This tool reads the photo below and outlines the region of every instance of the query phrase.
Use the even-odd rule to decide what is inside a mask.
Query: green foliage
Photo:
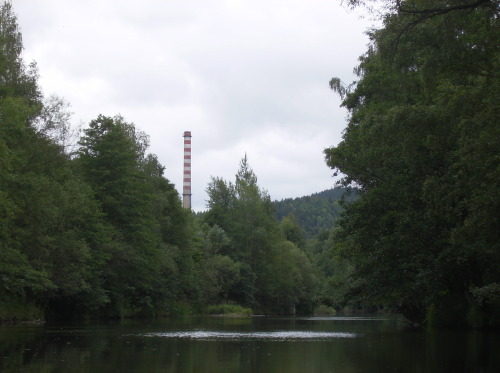
[[[234,184],[218,178],[213,178],[207,189],[209,210],[202,217],[209,227],[205,238],[208,258],[222,260],[221,254],[229,258],[238,266],[239,274],[227,289],[227,296],[223,298],[219,297],[220,301],[231,301],[266,312],[282,312],[287,313],[298,304],[310,304],[312,299],[315,281],[314,272],[308,258],[296,244],[303,244],[299,226],[289,218],[280,227],[274,217],[269,195],[257,185],[257,177],[251,169],[246,156],[242,160]],[[227,285],[228,277],[224,281]],[[205,284],[215,283],[209,281]]]
[[[108,264],[113,266],[113,272],[103,278],[108,285],[111,303],[111,312],[130,314],[150,313],[157,307],[168,307],[169,302],[180,299],[195,286],[192,277],[193,269],[188,213],[181,208],[178,196],[173,186],[162,176],[164,168],[159,163],[155,156],[145,154],[148,145],[147,136],[136,130],[134,125],[126,122],[120,117],[109,118],[101,115],[89,125],[80,141],[80,148],[74,161],[75,165],[92,188],[105,216],[105,220],[113,241],[107,248],[109,257]]]
[[[19,320],[43,320],[44,316],[44,311],[39,307],[33,304],[20,299],[16,297],[3,297],[0,306],[0,320],[6,320],[9,322],[13,322]]]
[[[350,276],[352,272],[352,266],[349,261],[345,260],[334,253],[333,250],[335,244],[333,238],[336,228],[331,230],[321,232],[316,239],[311,239],[307,241],[306,250],[309,255],[314,266],[319,280],[317,285],[315,302],[321,305],[338,309],[349,307],[356,307],[358,304],[355,299],[348,296],[348,292]]]
[[[57,97],[43,98],[37,85],[36,65],[25,66],[21,56],[22,40],[9,2],[0,7],[0,290],[0,318],[47,317],[51,318],[72,317],[147,317],[157,315],[185,313],[204,309],[207,304],[237,303],[277,312],[302,304],[310,306],[315,282],[314,272],[308,258],[300,247],[304,245],[299,226],[288,218],[279,227],[273,216],[272,204],[266,191],[259,188],[256,177],[245,158],[241,162],[234,184],[215,178],[208,186],[210,209],[202,219],[197,219],[187,210],[182,208],[179,196],[174,187],[163,175],[165,169],[154,155],[147,153],[148,137],[121,116],[112,117],[100,115],[84,129],[75,152],[68,103]],[[237,311],[248,314],[247,309]]]
[[[119,116],[113,118],[101,116],[91,122],[80,140],[78,153],[70,155],[72,132],[69,122],[68,104],[55,96],[44,101],[39,91],[35,64],[26,67],[22,59],[22,40],[11,5],[9,1],[0,6],[0,288],[1,318],[43,317],[42,311],[47,317],[116,317],[175,312],[176,305],[198,302],[191,215],[181,207],[179,197],[172,184],[163,177],[163,167],[154,155],[147,155],[148,137]]]
[[[337,311],[333,308],[322,304],[321,305],[315,308],[314,311],[314,315],[317,316],[335,316],[336,312]]]
[[[29,211],[28,199],[41,203],[40,198],[30,195],[43,175],[43,163],[36,157],[43,153],[37,150],[51,145],[37,139],[31,121],[39,113],[41,105],[39,89],[36,80],[36,70],[34,66],[26,67],[22,59],[22,39],[17,24],[17,20],[9,3],[5,3],[0,6],[0,156],[0,258],[0,303],[17,304],[30,296],[36,304],[43,292],[53,288],[53,284],[48,274],[40,263],[32,260],[34,253],[39,252],[38,248],[31,247],[30,241],[33,227],[22,225]],[[20,298],[18,303],[14,297]]]
[[[485,324],[498,323],[497,312],[488,307],[479,305],[470,290],[486,287],[499,281],[500,255],[498,221],[500,194],[498,183],[500,172],[499,155],[498,98],[499,86],[498,73],[499,49],[498,8],[492,1],[469,2],[464,0],[455,6],[436,1],[403,1],[394,3],[394,12],[385,15],[383,28],[370,34],[372,43],[356,69],[360,78],[353,88],[342,92],[344,105],[350,112],[349,124],[339,145],[325,150],[327,165],[346,175],[342,183],[360,188],[360,198],[347,206],[334,237],[335,253],[352,264],[354,271],[341,283],[348,288],[347,296],[362,304],[388,305],[402,312],[413,321],[422,322],[431,315],[436,324],[466,325],[468,310],[473,308],[483,315]]]
[[[286,240],[292,242],[299,247],[303,248],[305,244],[305,241],[302,228],[297,222],[294,215],[289,215],[291,216],[284,217],[281,221],[280,225],[280,229],[282,233]]]
[[[203,265],[203,275],[204,301],[205,304],[215,303],[228,300],[229,292],[233,285],[240,280],[240,275],[239,264],[231,259],[230,257],[217,254],[215,254],[206,259]]]
[[[286,217],[293,217],[298,225],[303,229],[304,238],[314,238],[322,231],[331,229],[335,224],[336,219],[339,217],[342,210],[342,200],[349,201],[356,197],[355,192],[349,188],[334,188],[307,196],[292,199],[290,198],[279,201],[274,201],[273,206],[275,210],[275,217],[280,221]]]
[[[270,295],[276,304],[277,309],[282,313],[294,313],[295,306],[300,305],[300,308],[309,313],[312,309],[313,296],[317,287],[317,279],[311,263],[306,254],[290,241],[280,241],[275,244],[268,265],[269,271],[266,286]]]
[[[476,300],[477,300],[479,304],[490,304],[496,306],[500,305],[500,283],[492,283],[481,287],[478,287],[471,289],[471,293]]]
[[[239,305],[233,304],[222,304],[218,305],[213,305],[208,307],[208,314],[215,315],[224,315],[227,317],[238,317],[236,316],[251,317],[252,315],[252,311],[250,308],[246,308]]]

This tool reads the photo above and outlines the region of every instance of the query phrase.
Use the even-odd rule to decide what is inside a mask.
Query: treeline
[[[500,194],[499,55],[500,42],[498,1],[441,1],[406,0],[388,2],[389,11],[383,16],[383,28],[370,32],[371,43],[356,69],[359,80],[350,86],[335,78],[330,82],[332,89],[339,93],[351,116],[341,144],[325,151],[328,165],[345,175],[343,186],[353,185],[359,188],[360,198],[347,206],[332,239],[334,255],[345,263],[343,275],[336,282],[340,301],[355,307],[370,306],[395,308],[416,323],[483,326],[500,325]],[[362,2],[351,0],[353,6]]]
[[[308,258],[296,242],[303,239],[290,233],[301,231],[293,222],[282,229],[274,218],[269,197],[261,191],[245,157],[233,183],[216,178],[208,186],[210,210],[200,218],[182,208],[178,193],[164,175],[164,168],[154,154],[148,154],[148,136],[120,116],[111,117],[100,115],[90,122],[77,140],[76,147],[71,147],[69,116],[64,100],[54,97],[45,99],[39,89],[36,65],[25,65],[22,56],[22,37],[9,1],[0,6],[0,320],[81,317],[115,318],[206,311],[209,305],[234,304],[250,307],[257,312],[290,313],[297,309],[306,312],[312,309],[316,277]]]
[[[148,137],[122,118],[100,116],[91,122],[80,138],[75,152],[68,152],[69,116],[63,100],[56,98],[44,99],[38,87],[36,65],[26,66],[22,58],[22,37],[9,1],[0,7],[0,274],[0,317],[4,319],[82,316],[116,317],[151,313],[161,310],[169,313],[175,305],[187,300],[196,289],[193,261],[193,244],[189,213],[182,209],[175,188],[163,175],[163,168],[154,155],[147,154]]]
[[[312,194],[313,195],[294,198],[288,198],[277,201],[273,201],[273,205],[275,212],[275,217],[280,221],[285,217],[290,216],[294,216],[297,222],[303,229],[306,238],[316,238],[321,232],[331,230],[340,214],[342,210],[341,201],[347,202],[351,201],[356,195],[355,191],[351,188],[345,188],[339,187]]]

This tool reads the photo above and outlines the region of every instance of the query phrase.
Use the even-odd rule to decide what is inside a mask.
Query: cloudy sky
[[[12,0],[23,35],[25,62],[36,61],[39,69],[41,87],[46,96],[54,94],[70,102],[74,125],[86,124],[100,114],[111,116],[119,114],[150,136],[150,152],[156,154],[166,169],[165,176],[182,192],[183,131],[192,131],[193,210],[205,210],[207,196],[205,190],[212,175],[233,181],[241,159],[246,154],[261,187],[267,190],[273,200],[308,195],[334,186],[331,170],[324,163],[323,148],[338,144],[346,124],[346,111],[339,107],[340,99],[329,89],[328,82],[334,75],[349,83],[355,79],[352,70],[367,47],[368,39],[364,33],[373,23],[340,5],[340,0],[51,0]]]

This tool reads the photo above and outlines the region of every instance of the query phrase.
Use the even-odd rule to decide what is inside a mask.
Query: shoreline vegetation
[[[212,317],[218,317],[235,318],[246,317],[244,318],[252,317],[253,313],[252,309],[243,307],[239,305],[229,304],[222,304],[224,305],[209,306],[207,310],[207,314]]]
[[[193,317],[238,318],[267,317],[334,317],[377,317],[383,315],[397,316],[400,321],[412,326],[417,326],[422,327],[425,325],[419,325],[403,318],[399,315],[388,310],[367,311],[365,310],[352,309],[348,307],[339,310],[323,305],[316,306],[312,313],[301,314],[285,313],[278,314],[274,313],[255,313],[252,309],[235,304],[228,304],[212,305],[207,307],[202,310],[196,310],[184,304],[177,307],[177,312],[165,313],[159,312],[155,314],[144,315],[139,313],[137,314],[124,315],[120,318],[95,318],[45,319],[43,316],[43,310],[32,307],[26,307],[26,310],[17,314],[11,313],[7,315],[4,311],[7,307],[0,306],[0,325],[43,325],[47,323],[64,321],[75,322],[100,321],[135,320],[144,320]],[[22,306],[18,309],[22,310]],[[37,315],[33,317],[29,315]]]

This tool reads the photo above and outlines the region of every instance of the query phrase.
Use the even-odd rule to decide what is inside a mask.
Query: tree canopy
[[[415,322],[484,325],[499,323],[500,257],[499,236],[500,166],[498,150],[500,146],[499,109],[499,52],[498,3],[494,1],[437,1],[411,0],[391,2],[393,9],[385,15],[383,28],[370,33],[371,43],[356,69],[359,79],[350,88],[335,78],[329,83],[343,98],[343,105],[351,114],[340,145],[325,150],[327,165],[344,174],[343,184],[359,188],[360,198],[347,207],[335,236],[335,252],[351,261],[355,268],[348,280],[352,302],[391,305]],[[482,291],[489,295],[480,298]]]
[[[311,310],[315,284],[315,275],[308,257],[298,246],[304,238],[296,235],[292,239],[289,229],[279,225],[273,215],[272,203],[267,192],[258,186],[256,176],[250,166],[246,154],[236,174],[234,183],[215,177],[209,184],[207,191],[209,197],[208,204],[209,209],[203,218],[209,226],[216,227],[226,233],[230,243],[221,251],[239,265],[239,280],[232,285],[227,294],[229,299],[262,311],[287,313],[296,307]]]
[[[280,201],[273,201],[273,205],[275,212],[275,216],[280,222],[284,217],[293,216],[304,231],[305,238],[316,238],[322,231],[329,230],[333,227],[342,210],[342,200],[346,202],[356,197],[355,191],[348,188],[334,188],[307,196],[284,199]]]
[[[189,212],[182,209],[178,195],[173,186],[163,175],[163,168],[154,155],[146,154],[148,137],[121,117],[100,116],[91,122],[80,139],[78,151],[70,155],[70,114],[65,100],[55,97],[44,99],[38,86],[38,76],[35,63],[25,65],[22,55],[22,38],[10,2],[4,2],[0,8],[0,319],[55,317],[115,317],[171,311],[175,304],[189,298],[196,303],[192,237]]]

